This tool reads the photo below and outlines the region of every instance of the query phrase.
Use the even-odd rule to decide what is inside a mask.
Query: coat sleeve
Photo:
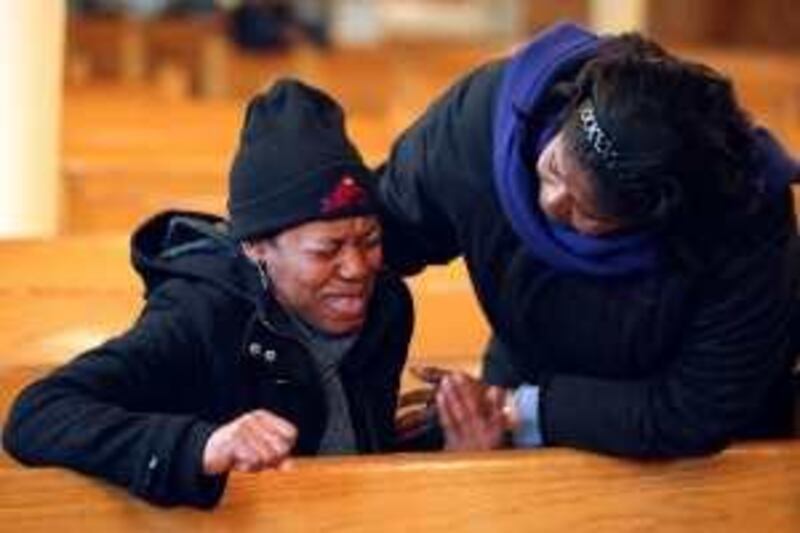
[[[625,456],[644,457],[666,457],[696,455],[718,451],[751,423],[782,373],[789,373],[789,323],[793,298],[793,251],[784,248],[765,257],[739,262],[702,287],[695,304],[697,311],[687,319],[686,333],[671,364],[652,377],[638,381],[612,381],[577,375],[551,375],[543,379],[540,412],[544,439],[547,444],[571,446]]]
[[[414,274],[430,264],[444,264],[462,253],[458,240],[457,227],[459,220],[452,207],[454,195],[470,185],[463,178],[468,168],[471,172],[476,165],[476,158],[486,159],[491,150],[491,121],[495,89],[500,79],[502,62],[494,62],[479,68],[455,84],[434,102],[417,121],[400,136],[393,146],[389,159],[379,167],[376,194],[379,200],[384,231],[384,252],[387,265],[404,274]]]
[[[202,456],[206,442],[215,427],[190,413],[190,391],[197,384],[199,350],[191,341],[193,333],[191,323],[184,317],[180,293],[171,295],[169,290],[160,290],[153,294],[135,325],[126,333],[82,355],[49,376],[27,387],[15,401],[3,434],[3,444],[10,454],[25,464],[63,466],[110,481],[153,503],[161,505],[187,504],[202,507],[211,507],[220,499],[225,483],[225,477],[208,477],[202,474]]]

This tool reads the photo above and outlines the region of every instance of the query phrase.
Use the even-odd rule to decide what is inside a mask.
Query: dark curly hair
[[[579,161],[591,174],[599,209],[631,226],[656,227],[675,242],[698,251],[720,242],[720,235],[758,209],[758,190],[753,179],[754,159],[752,124],[738,104],[730,81],[708,67],[676,58],[654,43],[634,33],[605,39],[596,56],[585,63],[571,82],[556,89],[569,99],[561,119],[565,138]]]

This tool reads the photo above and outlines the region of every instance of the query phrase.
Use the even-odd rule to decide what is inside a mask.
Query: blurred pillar
[[[0,2],[0,228],[0,238],[37,237],[53,236],[58,230],[60,190],[60,128],[63,58],[64,52],[66,1],[22,1]]]
[[[337,44],[346,45],[372,45],[378,42],[382,37],[383,30],[377,3],[372,0],[335,0],[332,5],[332,29],[333,39]]]
[[[591,27],[596,31],[606,33],[617,33],[627,31],[647,31],[647,8],[648,0],[589,0],[589,18]]]

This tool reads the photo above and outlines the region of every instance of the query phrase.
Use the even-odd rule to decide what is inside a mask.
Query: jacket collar
[[[267,288],[257,267],[242,255],[240,260],[243,283],[254,305],[255,319],[272,333],[282,337],[291,339],[308,348],[296,330],[287,312]],[[386,289],[384,281],[386,274],[380,273],[376,280],[374,292],[370,300],[367,312],[367,319],[358,334],[358,338],[343,360],[342,369],[344,373],[356,372],[373,358],[381,354],[367,353],[361,353],[360,346],[365,343],[369,345],[373,336],[376,337],[385,334],[378,329],[388,322],[385,316],[388,311],[379,303]]]

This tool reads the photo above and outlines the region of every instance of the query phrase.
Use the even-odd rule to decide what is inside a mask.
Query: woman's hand
[[[436,395],[441,379],[452,371],[432,366],[412,366],[409,370],[412,375],[426,385],[421,388],[414,389],[401,394],[398,403],[398,414],[395,424],[397,441],[401,443],[412,441],[439,425],[436,404]]]
[[[504,409],[508,393],[504,388],[489,386],[462,372],[452,372],[442,377],[436,395],[436,403],[441,423],[445,433],[445,449],[450,450],[467,451],[488,450],[502,447],[504,434],[507,427],[507,417]]]
[[[287,460],[297,438],[297,430],[291,423],[265,410],[256,410],[242,415],[212,433],[205,446],[203,460],[203,470],[206,475],[217,475],[233,470],[248,472],[254,472],[269,468],[281,468],[287,466]]]

